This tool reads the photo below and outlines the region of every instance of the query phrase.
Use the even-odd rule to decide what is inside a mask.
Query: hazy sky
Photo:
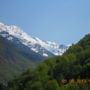
[[[20,27],[26,32],[32,36],[34,37],[38,37],[41,39],[49,41],[53,41],[59,44],[65,44],[74,43],[78,41],[80,39],[86,34],[90,33],[90,0],[0,0],[0,22],[2,22],[8,25],[16,25]]]

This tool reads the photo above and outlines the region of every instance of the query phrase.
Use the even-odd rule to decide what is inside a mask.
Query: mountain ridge
[[[65,51],[67,48],[66,46],[62,45],[60,45],[60,46],[53,42],[46,42],[35,37],[36,38],[34,38],[30,36],[21,29],[19,27],[12,25],[13,26],[8,26],[2,23],[0,23],[0,80],[6,82],[12,78],[16,76],[21,74],[22,73],[27,69],[29,68],[34,69],[35,69],[38,64],[48,58],[51,57],[55,56],[55,54],[51,51],[56,52],[58,55],[57,50],[59,48],[59,47],[63,49],[63,51],[61,50],[62,52],[61,53]],[[57,51],[54,51],[52,50],[56,50]]]
[[[2,37],[7,37],[8,40],[13,40],[13,37],[11,36],[13,36],[19,39],[20,42],[25,45],[32,49],[33,51],[42,55],[42,56],[49,57],[48,53],[44,52],[47,51],[53,54],[54,55],[61,55],[70,47],[67,45],[59,45],[53,42],[48,41],[44,41],[40,39],[37,37],[32,37],[26,33],[20,28],[14,25],[8,26],[2,23],[0,23],[0,35],[4,36]],[[7,32],[9,34],[1,33],[3,32]]]

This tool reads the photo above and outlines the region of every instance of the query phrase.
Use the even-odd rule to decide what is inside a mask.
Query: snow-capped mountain
[[[17,38],[19,42],[20,42],[24,45],[28,47],[33,51],[40,54],[41,55],[46,56],[44,57],[49,57],[49,52],[53,54],[54,55],[61,55],[68,49],[70,45],[59,45],[53,42],[48,41],[44,41],[36,37],[34,37],[36,38],[32,37],[26,33],[20,28],[16,26],[13,25],[11,26],[6,25],[2,23],[0,23],[0,35],[2,35],[2,36],[7,38],[8,40],[13,41],[14,41],[15,38]]]

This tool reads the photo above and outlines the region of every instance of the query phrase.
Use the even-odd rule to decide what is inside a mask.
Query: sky
[[[83,38],[85,34],[89,34],[90,32],[90,0],[0,0],[0,22],[4,23],[8,25],[15,25],[20,27],[21,28],[26,32],[33,37],[37,37],[43,40],[47,41],[51,41],[55,42],[59,44],[69,44],[78,42],[81,38]]]

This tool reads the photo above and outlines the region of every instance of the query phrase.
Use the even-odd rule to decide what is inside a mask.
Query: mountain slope
[[[19,42],[20,42],[28,47],[33,51],[40,54],[41,55],[47,57],[51,57],[55,55],[61,55],[67,50],[69,46],[61,45],[59,45],[53,42],[46,41],[40,40],[41,39],[34,37],[36,38],[34,38],[30,36],[21,29],[19,27],[12,25],[13,26],[8,26],[2,23],[0,23],[0,33],[2,36],[7,38],[8,40],[13,41],[15,37],[16,38],[17,38]]]
[[[21,75],[22,76],[17,77],[12,81],[8,83],[8,89],[25,90],[90,90],[90,34],[88,34],[76,44],[70,47],[62,56],[58,56],[53,58],[50,58],[41,63],[40,64],[37,69],[33,71],[29,70]]]
[[[19,43],[19,45],[16,45],[18,44],[12,42],[1,36],[0,37],[0,78],[1,82],[4,81],[6,81],[15,76],[18,75],[23,72],[27,69],[29,68],[34,69],[36,67],[37,63],[38,63],[44,59],[45,59],[45,58],[36,53],[31,51],[30,49],[29,51],[29,48]]]
[[[34,38],[30,36],[18,27],[16,26],[8,26],[2,23],[0,23],[0,80],[3,81],[3,80],[6,81],[15,76],[20,74],[26,70],[26,69],[31,68],[35,68],[37,64],[41,62],[46,59],[46,58],[55,56],[56,55],[62,55],[66,50],[67,48],[68,50],[68,46],[62,45],[57,45],[56,43],[52,42],[46,42],[42,40],[41,40],[38,38]]]

